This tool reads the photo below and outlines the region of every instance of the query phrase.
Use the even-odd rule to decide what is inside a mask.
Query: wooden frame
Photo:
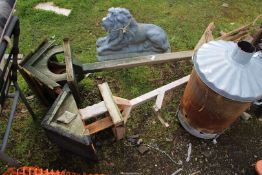
[[[114,126],[120,122],[124,123],[123,127],[119,128],[113,127],[113,130],[117,138],[119,139],[123,138],[124,134],[124,126],[130,116],[130,114],[134,108],[152,99],[156,98],[156,102],[153,108],[156,113],[159,120],[166,128],[170,125],[162,119],[159,113],[162,107],[162,105],[166,92],[174,89],[188,82],[190,75],[189,75],[182,78],[161,87],[144,94],[140,96],[130,100],[115,96],[113,96],[111,92],[107,83],[101,84],[103,85],[98,85],[101,93],[104,100],[98,103],[79,110],[80,115],[82,116],[82,120],[87,121],[100,115],[104,114],[109,113],[110,117],[108,116],[90,124],[86,125],[86,129],[85,134],[94,134],[107,128]],[[180,52],[168,54],[163,54],[156,56],[158,57],[146,56],[138,57],[134,58],[130,61],[119,60],[115,60],[106,62],[96,63],[83,65],[83,70],[89,72],[116,69],[122,66],[127,67],[143,65],[145,61],[149,64],[146,58],[151,59],[152,63],[151,64],[162,62],[164,60],[173,61],[177,60],[181,60],[193,56],[193,51],[189,51],[185,52]],[[208,26],[197,44],[194,51],[198,49],[201,45],[214,39],[212,33],[215,27],[213,22],[208,25]],[[122,112],[120,115],[120,111]]]
[[[69,39],[67,38],[66,38],[62,41],[64,41],[63,45],[65,61],[66,67],[66,71],[67,83],[77,103],[78,105],[80,100],[80,95],[75,74],[73,67],[72,59],[71,48],[69,43]]]
[[[190,79],[190,74],[180,79],[161,87],[140,96],[130,100],[112,96],[111,92],[107,83],[100,85],[99,86],[100,91],[104,100],[104,101],[98,103],[87,107],[83,109],[79,109],[79,113],[82,115],[82,120],[87,121],[91,119],[100,115],[105,114],[108,112],[111,117],[107,117],[90,124],[85,127],[89,130],[84,133],[89,134],[93,134],[107,128],[114,126],[115,134],[117,139],[120,139],[124,137],[124,125],[127,121],[130,116],[130,114],[134,108],[156,97],[156,105],[155,103],[156,112],[161,109],[165,93],[166,92],[178,87],[186,83]],[[167,128],[168,125],[158,114],[158,118]],[[121,109],[122,113],[119,113]]]

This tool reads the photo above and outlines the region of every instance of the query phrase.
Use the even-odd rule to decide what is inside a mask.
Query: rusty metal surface
[[[193,70],[189,81],[184,92],[183,97],[181,101],[180,110],[185,119],[186,123],[197,130],[202,133],[213,134],[217,134],[221,133],[231,125],[246,109],[250,107],[251,103],[249,102],[239,102],[228,99],[216,93],[206,86],[200,79],[197,74],[195,70]]]

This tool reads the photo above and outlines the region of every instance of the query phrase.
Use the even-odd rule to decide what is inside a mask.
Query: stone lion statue
[[[101,61],[130,57],[142,55],[156,54],[161,53],[170,52],[170,45],[166,34],[164,30],[158,26],[153,24],[149,24],[137,23],[136,21],[128,10],[124,8],[109,8],[107,16],[102,19],[102,26],[108,34],[107,36],[98,39],[96,44],[97,48],[98,60]]]

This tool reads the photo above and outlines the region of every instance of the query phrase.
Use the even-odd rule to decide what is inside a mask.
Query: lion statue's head
[[[115,8],[113,7],[109,9],[108,12],[107,16],[102,19],[102,26],[105,30],[106,32],[110,33],[114,31],[118,31],[124,28],[131,28],[135,26],[136,25],[136,21],[135,20],[129,11],[130,10],[128,10],[124,8]]]
[[[135,56],[143,54],[162,53],[170,51],[170,45],[167,38],[168,38],[164,30],[160,27],[153,24],[137,23],[131,14],[130,11],[124,8],[109,8],[107,16],[102,19],[102,26],[108,34],[104,37],[98,38],[97,42],[96,42],[98,58],[100,60],[107,60],[119,58],[123,58]],[[112,56],[110,59],[110,55]]]

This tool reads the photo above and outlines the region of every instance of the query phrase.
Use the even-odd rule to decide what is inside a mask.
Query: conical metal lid
[[[212,41],[203,45],[195,54],[193,58],[194,64],[196,71],[203,82],[210,88],[219,94],[227,98],[238,101],[247,102],[252,102],[262,98],[262,60],[261,56],[257,53],[254,54],[254,49],[252,45],[244,41],[237,43],[219,40],[220,41]]]

